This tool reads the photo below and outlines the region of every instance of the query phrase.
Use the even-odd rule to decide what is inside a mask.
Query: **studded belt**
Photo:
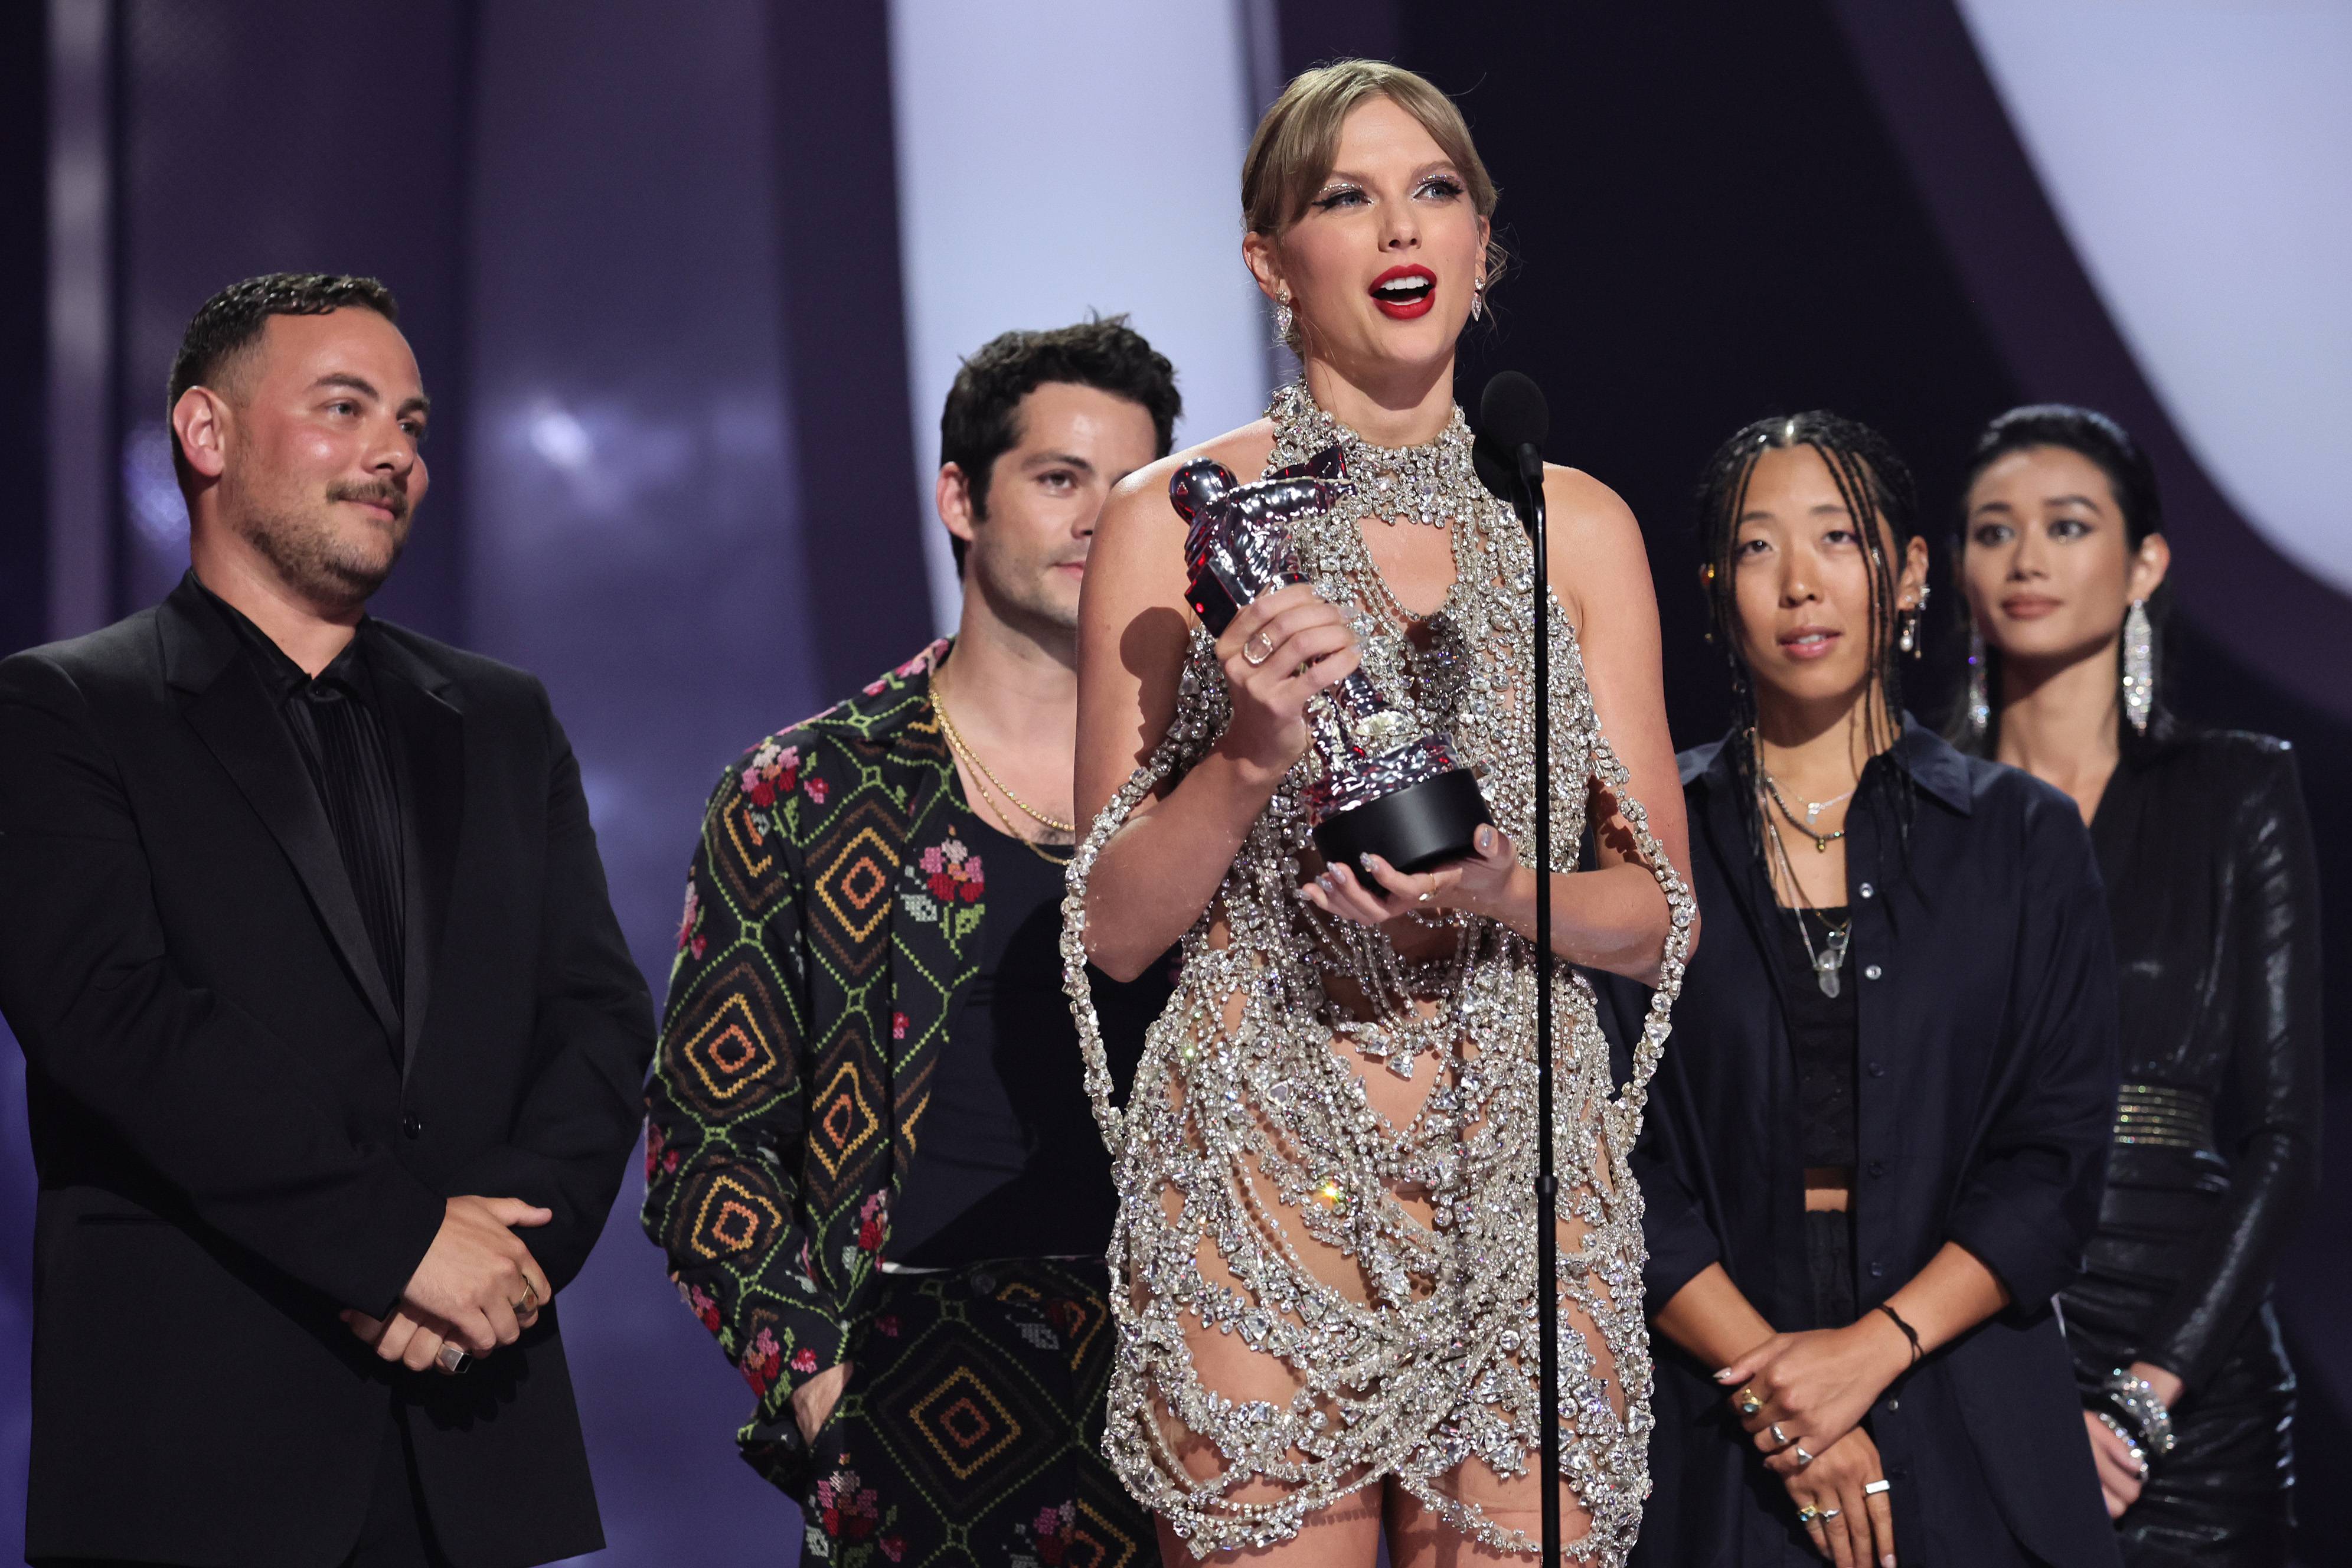
[[[2212,1100],[2200,1091],[2162,1085],[2125,1083],[2120,1086],[2115,1132],[2116,1143],[2206,1151],[2216,1148]]]

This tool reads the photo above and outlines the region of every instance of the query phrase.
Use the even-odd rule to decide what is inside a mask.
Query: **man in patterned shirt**
[[[667,1253],[682,1296],[753,1388],[759,1406],[738,1437],[747,1459],[803,1505],[809,1557],[847,1568],[868,1563],[1138,1562],[1151,1556],[1151,1529],[1097,1453],[1112,1341],[1104,1258],[1116,1202],[1060,978],[1062,870],[1071,851],[1077,603],[1094,525],[1113,485],[1168,451],[1181,403],[1168,362],[1117,318],[997,338],[966,362],[946,402],[936,498],[962,574],[961,629],[824,714],[763,741],[725,773],[709,803],[694,859],[648,1108],[646,1232]],[[1097,984],[1107,1030],[1132,1050],[1167,994],[1161,974],[1130,986]]]

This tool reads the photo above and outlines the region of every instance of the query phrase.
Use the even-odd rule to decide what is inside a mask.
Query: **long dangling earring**
[[[2133,600],[2123,623],[2121,677],[2122,697],[2126,717],[2137,733],[2144,734],[2152,713],[2154,699],[2154,661],[2153,629],[2146,609],[2146,598]]]
[[[1971,620],[1969,648],[1968,658],[1969,675],[1966,689],[1966,717],[1969,734],[1980,738],[1989,732],[1990,716],[1987,671],[1987,647],[1979,631]]]
[[[1484,289],[1486,286],[1486,279],[1482,277],[1474,281],[1474,293],[1472,305],[1470,309],[1470,317],[1474,321],[1482,319],[1484,311]]]
[[[1295,318],[1290,303],[1290,293],[1286,283],[1281,289],[1274,314],[1275,334],[1278,344],[1290,347]]]

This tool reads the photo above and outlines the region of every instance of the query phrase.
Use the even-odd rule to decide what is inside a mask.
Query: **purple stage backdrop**
[[[266,269],[372,272],[394,287],[438,409],[431,498],[381,613],[537,671],[576,744],[621,922],[658,997],[703,796],[729,757],[914,651],[950,599],[925,549],[928,433],[956,357],[997,331],[1123,309],[1178,361],[1197,437],[1246,418],[1281,363],[1239,265],[1233,163],[1255,112],[1290,71],[1342,52],[1397,58],[1459,94],[1504,190],[1504,236],[1519,257],[1465,375],[1510,363],[1536,372],[1557,409],[1554,452],[1617,485],[1644,521],[1662,596],[1671,717],[1685,745],[1721,728],[1721,665],[1701,641],[1685,498],[1696,467],[1724,432],[1769,409],[1833,405],[1885,428],[1944,505],[1973,425],[2013,401],[2068,395],[2109,405],[2149,437],[2195,579],[2183,595],[2181,695],[2194,717],[2291,735],[2315,803],[2352,789],[2352,699],[2295,650],[2341,645],[2352,606],[2200,462],[2211,440],[2161,395],[2035,174],[2056,158],[2048,112],[2016,131],[1969,28],[2014,48],[2030,13],[1998,0],[1930,0],[1901,22],[1858,0],[1733,9],[1679,0],[1611,11],[1492,0],[994,1],[983,28],[954,0],[858,5],[420,0],[391,12],[278,0],[45,0],[0,9],[0,198],[47,221],[0,226],[0,451],[34,500],[0,518],[0,651],[87,629],[154,600],[185,565],[185,519],[172,484],[162,384],[187,316],[222,283]],[[613,1564],[795,1563],[798,1515],[733,1454],[751,1394],[678,1301],[635,1221],[642,1178],[633,1171],[605,1237],[563,1305]],[[2350,1182],[2333,1176],[2282,1277],[2282,1313],[2301,1369],[2305,1476],[2352,1473]],[[0,1554],[21,1537],[32,1198],[20,1053],[0,1048]],[[2352,1114],[2352,994],[2332,984],[2331,1122]],[[2315,824],[2329,891],[2352,889],[2352,821],[2321,809]],[[2352,1497],[2305,1486],[2306,1541],[2352,1532]],[[2341,185],[2315,142],[2310,163],[2271,179]],[[2332,974],[2352,974],[2352,921],[2327,938]]]

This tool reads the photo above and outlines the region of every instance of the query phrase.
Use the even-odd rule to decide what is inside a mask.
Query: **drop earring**
[[[1470,310],[1470,316],[1473,321],[1482,320],[1484,312],[1484,289],[1486,286],[1486,279],[1482,277],[1474,282],[1474,290],[1473,300]]]
[[[1290,292],[1285,284],[1279,293],[1274,313],[1275,332],[1277,342],[1286,347],[1290,346],[1296,317],[1290,304]]]
[[[1915,604],[1905,612],[1898,639],[1899,649],[1904,653],[1920,658],[1924,640],[1919,632],[1930,589],[1922,583]]]
[[[1969,674],[1966,690],[1966,720],[1969,731],[1972,737],[1981,738],[1989,732],[1990,723],[1989,683],[1987,677],[1987,647],[1979,631],[1971,621],[1969,649],[1968,659]]]
[[[2146,598],[2133,600],[2124,619],[2122,637],[2121,688],[2125,716],[2137,733],[2145,734],[2152,712],[2154,698],[2154,647],[2153,628],[2146,609]]]

